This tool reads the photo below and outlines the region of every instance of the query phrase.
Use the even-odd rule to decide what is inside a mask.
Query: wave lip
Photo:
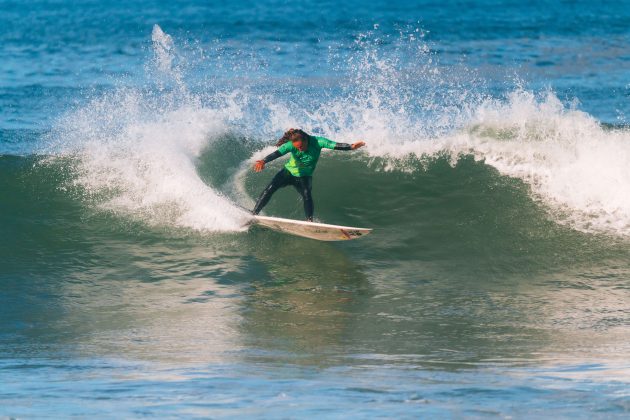
[[[461,155],[469,155],[495,168],[503,175],[521,179],[530,186],[532,197],[548,209],[552,219],[584,232],[630,236],[630,195],[627,190],[630,183],[630,131],[624,128],[605,128],[595,119],[586,113],[566,106],[551,92],[539,97],[529,91],[517,90],[509,94],[506,100],[487,100],[480,104],[462,128],[442,136],[409,140],[386,148],[381,144],[374,154],[391,158],[390,168],[407,168],[400,159],[411,154],[420,157],[448,154],[454,164]]]
[[[566,109],[554,94],[547,94],[543,100],[537,101],[533,94],[521,91],[511,93],[506,103],[491,102],[485,104],[478,110],[475,123],[466,136],[473,154],[504,174],[522,179],[530,185],[534,196],[548,207],[559,222],[566,223],[579,230],[589,232],[607,232],[626,236],[630,234],[630,195],[627,190],[630,183],[630,132],[623,129],[605,129],[591,116],[578,110]]]

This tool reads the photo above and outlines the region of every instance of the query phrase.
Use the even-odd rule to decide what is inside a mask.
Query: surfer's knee
[[[303,177],[302,179],[301,177],[298,185],[298,189],[301,195],[305,196],[311,196],[312,185],[311,178],[309,177]]]
[[[312,198],[311,189],[309,188],[304,184],[303,184],[299,186],[298,190],[300,194],[303,198],[305,200],[312,200]]]

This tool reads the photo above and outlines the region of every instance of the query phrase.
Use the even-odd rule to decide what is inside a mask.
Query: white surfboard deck
[[[256,224],[281,232],[322,241],[340,241],[356,239],[369,234],[373,229],[343,226],[281,218],[256,215],[257,216],[253,216],[252,224]]]

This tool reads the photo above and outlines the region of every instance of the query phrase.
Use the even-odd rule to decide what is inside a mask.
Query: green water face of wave
[[[446,270],[452,274],[460,267],[462,274],[475,276],[481,273],[527,273],[574,268],[582,263],[588,265],[602,258],[625,258],[629,247],[623,239],[580,233],[554,222],[544,206],[531,200],[529,187],[521,181],[499,175],[495,169],[464,156],[453,167],[448,158],[435,158],[423,163],[427,169],[408,172],[382,170],[383,160],[367,160],[346,155],[327,154],[321,161],[314,180],[315,216],[325,222],[371,227],[375,229],[373,237],[347,246],[373,260],[386,265],[422,263],[434,266],[441,261],[446,264]],[[30,246],[39,247],[36,238],[64,241],[69,235],[81,243],[90,242],[81,232],[105,231],[121,238],[150,234],[158,241],[167,241],[169,237],[188,237],[221,242],[225,236],[168,226],[146,226],[141,217],[101,210],[93,196],[88,199],[72,186],[71,161],[41,165],[37,158],[5,157],[1,158],[3,201],[2,224],[9,237],[30,239],[24,243],[23,252],[28,255]],[[247,145],[237,146],[231,141],[216,143],[199,158],[198,175],[208,184],[228,197],[234,196],[229,180],[250,151]],[[293,189],[287,188],[279,191],[266,209],[267,214],[298,219],[303,218],[301,201]],[[259,174],[249,171],[243,179],[245,191],[253,201],[282,164],[275,163]],[[234,233],[235,239],[248,236]],[[267,236],[277,235],[266,231]]]

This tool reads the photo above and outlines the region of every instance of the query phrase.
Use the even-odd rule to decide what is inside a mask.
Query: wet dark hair
[[[296,129],[292,128],[287,130],[279,140],[276,144],[276,147],[279,147],[289,141],[292,141],[300,139],[304,141],[308,141],[311,136],[301,129]]]

